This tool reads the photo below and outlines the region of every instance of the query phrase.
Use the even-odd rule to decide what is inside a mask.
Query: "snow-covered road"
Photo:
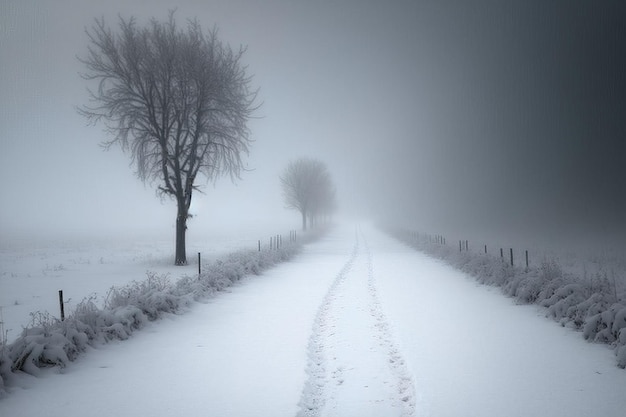
[[[303,417],[324,415],[333,416],[410,416],[414,414],[415,404],[413,381],[407,369],[405,360],[395,344],[390,325],[382,309],[373,270],[372,255],[360,228],[356,228],[352,254],[330,287],[318,310],[309,344],[308,378],[302,396],[299,415]]]
[[[319,242],[307,246],[301,256],[260,276],[254,276],[204,304],[193,305],[190,312],[153,323],[127,341],[109,344],[90,351],[60,375],[50,373],[40,378],[25,378],[26,389],[16,388],[0,402],[0,416],[56,416],[63,417],[104,416],[292,416],[498,416],[624,416],[626,408],[626,372],[616,367],[613,353],[606,346],[589,344],[578,334],[544,318],[535,306],[516,306],[495,289],[480,286],[460,272],[416,252],[368,226],[339,227]]]

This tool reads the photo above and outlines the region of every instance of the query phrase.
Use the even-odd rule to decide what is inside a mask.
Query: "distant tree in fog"
[[[329,172],[325,164],[315,159],[302,158],[290,163],[285,169],[280,178],[283,193],[287,207],[298,210],[301,214],[302,218],[302,229],[307,230],[307,218],[313,223],[321,217],[329,216],[336,208],[336,192]]]
[[[113,139],[102,143],[107,148],[118,143],[124,151],[130,152],[138,176],[145,182],[158,184],[157,190],[163,196],[167,196],[177,201],[175,264],[186,265],[185,235],[193,191],[198,189],[198,173],[211,180],[226,174],[233,180],[238,177],[243,168],[242,155],[248,153],[250,142],[247,122],[255,108],[256,91],[250,89],[251,80],[241,62],[245,49],[233,50],[218,39],[217,30],[204,32],[197,21],[188,21],[186,28],[178,28],[172,12],[165,23],[153,19],[144,27],[139,27],[133,17],[127,20],[120,18],[118,32],[112,31],[103,20],[97,20],[87,34],[90,41],[86,57],[79,58],[87,69],[82,78],[97,82],[97,88],[89,90],[91,104],[79,108],[79,112],[93,123],[102,122]]]

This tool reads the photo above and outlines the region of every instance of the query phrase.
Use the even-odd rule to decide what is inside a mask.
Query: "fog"
[[[233,46],[248,45],[245,60],[262,104],[250,126],[254,142],[246,162],[249,170],[233,185],[227,177],[205,185],[203,195],[195,194],[188,237],[250,227],[299,227],[298,214],[285,210],[277,177],[289,161],[305,155],[325,161],[334,177],[340,206],[338,216],[391,221],[426,232],[468,236],[551,241],[605,241],[626,238],[626,29],[626,4],[619,1],[317,1],[120,1],[94,2],[74,0],[46,1],[0,0],[0,228],[3,242],[14,236],[174,236],[175,203],[158,199],[153,187],[137,180],[129,157],[116,147],[105,153],[98,144],[108,138],[100,126],[88,126],[75,108],[87,102],[86,82],[77,74],[83,69],[75,56],[84,54],[88,44],[84,31],[97,16],[116,26],[116,15],[164,19],[173,7],[179,21],[196,16],[206,30],[218,26],[221,39]]]

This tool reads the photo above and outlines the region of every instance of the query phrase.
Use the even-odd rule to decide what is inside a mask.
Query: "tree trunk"
[[[302,230],[305,231],[307,230],[307,220],[306,212],[304,210],[300,213],[302,213]]]
[[[177,219],[176,222],[176,242],[175,265],[187,265],[186,256],[186,247],[185,243],[186,235],[186,228],[187,214],[183,206],[181,208],[179,203]]]

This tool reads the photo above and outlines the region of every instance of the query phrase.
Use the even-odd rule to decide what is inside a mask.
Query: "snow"
[[[107,295],[111,287],[120,287],[145,279],[148,271],[161,275],[168,274],[173,281],[184,275],[197,274],[197,253],[201,251],[203,265],[236,249],[257,247],[257,240],[265,236],[262,232],[250,233],[239,232],[230,236],[214,235],[212,239],[189,239],[187,251],[189,266],[173,266],[173,239],[152,238],[87,240],[81,239],[43,240],[29,239],[17,242],[13,239],[4,241],[0,246],[0,317],[10,341],[16,338],[24,327],[31,323],[31,312],[49,313],[55,317],[60,317],[58,291],[63,290],[67,313],[85,298],[94,297],[101,303]]]
[[[251,276],[203,303],[194,303],[184,315],[167,314],[127,339],[93,347],[66,368],[45,370],[38,378],[21,373],[0,403],[0,416],[155,416],[266,416],[495,416],[623,416],[626,409],[626,372],[615,365],[615,356],[608,346],[586,342],[579,334],[546,318],[546,310],[536,306],[519,306],[492,287],[481,286],[465,274],[424,255],[366,225],[356,228],[352,225],[337,228],[316,243],[308,244],[298,257],[258,276]]]
[[[387,251],[389,255],[378,258],[379,280],[385,299],[394,301],[387,304],[388,315],[397,326],[403,348],[410,353],[407,357],[416,380],[416,390],[423,397],[416,407],[425,416],[581,416],[623,416],[626,409],[626,373],[616,367],[614,353],[606,346],[585,342],[579,334],[545,318],[545,311],[535,306],[520,306],[502,295],[496,288],[479,285],[474,280],[444,264],[420,254],[411,255],[411,249],[396,250],[396,242],[386,242],[381,239],[374,249],[374,253]]]

